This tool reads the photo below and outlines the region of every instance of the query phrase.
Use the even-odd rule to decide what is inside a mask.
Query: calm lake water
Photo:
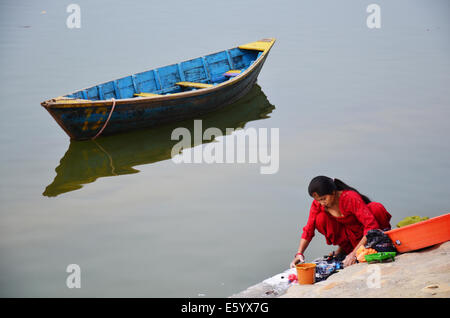
[[[449,1],[377,1],[381,9],[381,29],[369,29],[366,24],[368,1],[285,1],[281,2],[237,1],[76,1],[81,7],[81,29],[69,29],[66,25],[68,1],[14,1],[0,2],[1,101],[0,136],[1,162],[0,201],[0,297],[227,297],[286,269],[296,250],[311,202],[306,190],[310,179],[318,174],[341,178],[375,201],[382,202],[393,216],[393,226],[405,216],[416,215],[433,217],[449,211],[450,149],[450,93]],[[204,127],[233,128],[279,128],[279,172],[266,175],[260,173],[261,164],[177,164],[170,160],[170,151],[175,142],[169,139],[172,129],[182,126],[193,130],[193,121],[84,142],[72,142],[40,104],[44,100],[115,78],[215,52],[266,37],[278,39],[259,77],[258,85],[241,101],[221,111],[203,117]],[[81,289],[69,289],[66,285],[66,266],[77,263],[81,269]],[[306,253],[308,260],[333,250],[318,233]]]

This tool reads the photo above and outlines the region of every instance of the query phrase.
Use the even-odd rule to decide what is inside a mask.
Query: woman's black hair
[[[362,197],[363,201],[367,204],[372,201],[366,196],[360,193],[356,189],[349,186],[340,180],[335,178],[334,180],[331,178],[324,176],[317,176],[311,180],[309,185],[308,190],[310,197],[315,192],[320,196],[332,194],[334,191],[347,190],[351,190],[356,192]]]

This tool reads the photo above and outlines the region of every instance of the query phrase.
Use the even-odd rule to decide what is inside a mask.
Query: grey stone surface
[[[327,280],[311,285],[285,284],[267,284],[272,280],[268,279],[243,291],[230,297],[235,298],[265,298],[270,297],[293,298],[334,297],[363,297],[367,298],[386,297],[390,298],[397,297],[433,297],[446,298],[450,297],[450,241],[417,251],[401,254],[397,256],[394,262],[373,264],[361,263],[350,266],[329,277]]]
[[[328,280],[311,285],[292,285],[282,297],[301,298],[314,297],[380,297],[437,297],[448,298],[450,294],[450,241],[418,251],[398,255],[394,262],[373,264],[361,263],[350,266],[333,275]]]

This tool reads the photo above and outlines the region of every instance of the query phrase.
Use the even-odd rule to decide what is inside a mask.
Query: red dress
[[[354,191],[346,190],[342,192],[339,201],[339,207],[343,217],[335,217],[325,211],[324,207],[314,200],[311,206],[309,217],[306,225],[303,229],[302,238],[310,241],[314,236],[315,228],[325,236],[328,245],[339,245],[346,254],[350,253],[368,231],[374,229],[390,229],[389,223],[391,216],[380,202],[371,202],[366,205],[360,195]]]

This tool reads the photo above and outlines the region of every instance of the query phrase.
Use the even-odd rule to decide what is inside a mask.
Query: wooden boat
[[[76,140],[94,139],[101,135],[105,135],[182,120],[213,111],[223,106],[234,102],[248,93],[255,83],[268,54],[276,39],[263,39],[216,53],[156,69],[135,74],[100,84],[62,96],[45,101],[41,103],[70,137]]]
[[[84,184],[95,182],[99,178],[132,174],[140,172],[135,167],[154,163],[170,159],[172,147],[179,141],[171,138],[172,131],[178,127],[183,127],[188,129],[194,137],[194,125],[193,120],[187,120],[146,129],[142,129],[109,136],[95,140],[77,141],[71,140],[68,148],[55,170],[56,175],[52,183],[48,185],[43,193],[44,196],[52,197],[82,188]],[[247,95],[236,102],[215,112],[208,113],[199,117],[202,121],[202,130],[212,127],[220,129],[225,136],[228,128],[243,129],[248,122],[269,118],[269,114],[276,108],[270,103],[258,84],[256,84]],[[201,140],[202,143],[212,142],[212,140]],[[192,139],[192,147],[197,146]]]
[[[420,249],[448,241],[450,240],[450,213],[448,213],[443,215],[413,224],[388,231],[386,233],[394,244],[398,252],[402,253]]]

